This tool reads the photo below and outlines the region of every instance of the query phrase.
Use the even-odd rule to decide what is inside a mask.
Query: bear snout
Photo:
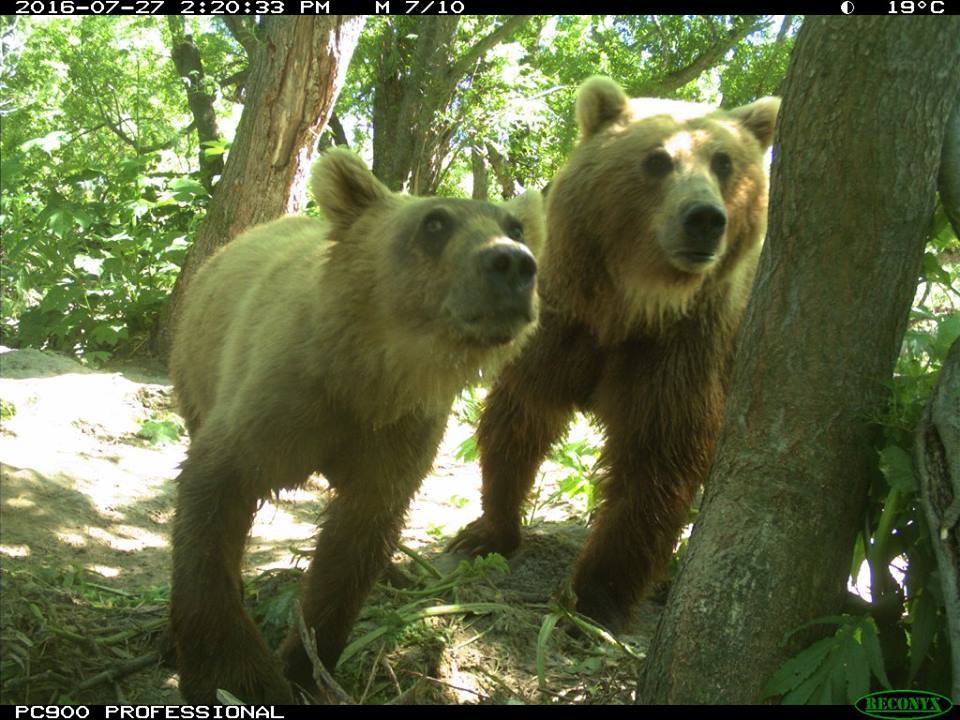
[[[484,345],[496,345],[510,342],[538,318],[538,306],[536,288],[537,263],[529,249],[522,244],[509,240],[498,240],[474,252],[466,259],[473,267],[475,281],[458,284],[454,287],[449,306],[461,333],[472,342]]]
[[[716,252],[727,226],[727,216],[723,207],[712,203],[697,203],[688,207],[682,214],[683,241],[678,253],[691,262],[710,262],[715,258]]]
[[[479,251],[477,258],[478,265],[485,282],[492,291],[507,294],[525,294],[532,290],[537,268],[536,262],[532,254],[525,246],[518,243],[499,243]]]

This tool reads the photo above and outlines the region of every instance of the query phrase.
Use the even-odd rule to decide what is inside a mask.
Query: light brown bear
[[[171,356],[171,372],[192,440],[179,480],[173,539],[172,635],[177,653],[182,695],[192,703],[216,703],[216,689],[225,688],[247,702],[290,702],[291,689],[242,605],[241,557],[258,501],[275,491],[300,485],[314,472],[321,472],[335,490],[304,585],[302,607],[307,625],[315,630],[319,657],[332,671],[364,599],[394,550],[408,503],[431,467],[453,399],[478,373],[511,357],[533,330],[538,313],[535,251],[543,241],[543,208],[537,193],[524,195],[507,208],[479,201],[412,197],[390,192],[352,152],[331,150],[315,164],[311,180],[314,196],[328,219],[289,217],[256,227],[234,240],[206,263],[192,283]],[[282,650],[285,676],[309,688],[313,669],[294,627]]]
[[[665,570],[694,495],[711,462],[738,325],[751,285],[765,229],[768,185],[764,155],[772,140],[780,100],[769,97],[727,112],[691,103],[656,100],[629,100],[613,80],[596,76],[583,84],[575,105],[581,140],[551,185],[547,201],[548,242],[540,267],[541,325],[523,353],[504,369],[487,400],[477,433],[483,476],[483,515],[459,533],[450,550],[477,554],[514,551],[520,541],[521,508],[549,447],[565,433],[573,409],[591,411],[604,427],[602,502],[572,578],[577,610],[616,630],[623,628],[637,599]]]

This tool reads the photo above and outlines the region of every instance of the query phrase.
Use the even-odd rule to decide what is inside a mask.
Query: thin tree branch
[[[489,33],[478,41],[462,55],[458,61],[454,64],[448,74],[455,85],[458,80],[468,74],[472,66],[483,57],[486,52],[508,38],[529,20],[533,16],[527,15],[511,16],[499,27]]]
[[[749,35],[768,26],[772,20],[768,18],[758,17],[754,22],[745,24],[730,30],[717,42],[702,53],[692,62],[686,66],[656,79],[650,81],[642,86],[638,95],[647,95],[654,96],[671,92],[685,85],[698,77],[704,72],[717,64],[729,50]]]
[[[244,49],[247,55],[248,62],[251,61],[259,47],[260,43],[256,35],[254,22],[251,18],[240,16],[225,15],[221,17],[224,23],[231,34]]]

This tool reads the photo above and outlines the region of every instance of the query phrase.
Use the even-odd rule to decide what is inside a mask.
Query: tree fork
[[[155,337],[155,349],[165,360],[188,283],[203,261],[245,229],[299,209],[300,199],[291,189],[299,186],[313,158],[317,137],[325,125],[344,81],[347,66],[359,39],[365,17],[333,16],[326,18],[298,17],[273,17],[265,19],[267,40],[254,50],[247,85],[247,101],[221,177],[174,288]]]
[[[819,625],[784,642],[784,635],[812,619],[839,612],[843,602],[854,537],[865,507],[867,476],[877,462],[870,419],[880,415],[889,397],[884,386],[893,371],[916,286],[934,202],[940,154],[948,116],[960,92],[960,18],[837,18],[809,17],[799,32],[786,81],[773,169],[768,237],[741,329],[724,422],[699,519],[653,639],[637,693],[639,703],[754,703],[762,701],[764,684],[783,662],[824,630]]]

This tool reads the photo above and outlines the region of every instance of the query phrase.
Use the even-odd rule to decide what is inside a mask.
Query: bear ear
[[[768,96],[730,111],[729,115],[735,119],[752,133],[760,143],[762,148],[766,149],[772,144],[776,121],[781,102],[779,97]]]
[[[606,126],[618,119],[628,107],[628,99],[621,87],[610,78],[601,76],[594,76],[585,81],[578,91],[576,103],[576,116],[578,125],[581,131],[582,139],[587,139]]]
[[[523,225],[524,242],[536,258],[540,258],[546,241],[546,227],[544,201],[541,192],[534,190],[528,190],[521,195],[506,201],[502,206],[520,221]]]
[[[314,163],[311,174],[310,184],[315,200],[330,221],[344,228],[349,227],[371,205],[392,195],[389,189],[377,179],[362,160],[354,153],[343,148],[334,148],[329,150]]]

